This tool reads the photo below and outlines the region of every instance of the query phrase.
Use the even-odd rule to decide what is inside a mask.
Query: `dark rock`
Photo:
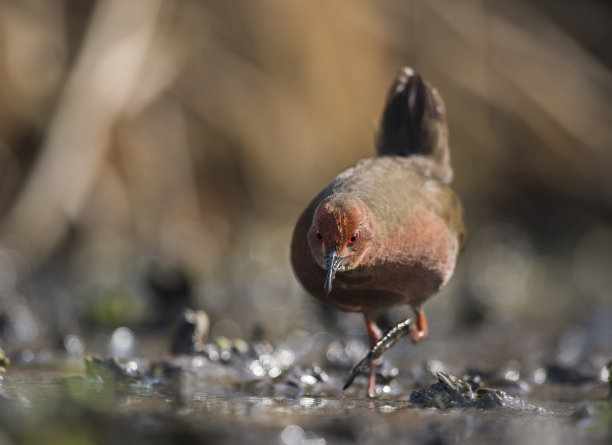
[[[181,314],[177,323],[177,329],[175,338],[171,350],[173,354],[192,354],[201,351],[206,341],[208,335],[210,324],[208,315],[204,311],[200,310],[185,309]]]
[[[556,383],[564,383],[577,385],[593,381],[597,379],[597,375],[589,373],[577,368],[571,368],[557,364],[553,364],[546,367],[548,381]]]
[[[441,371],[437,373],[438,381],[424,390],[419,390],[413,391],[410,397],[411,404],[421,407],[434,407],[439,409],[456,408],[473,408],[488,409],[500,407],[513,409],[528,412],[543,411],[542,409],[526,402],[517,397],[510,395],[500,390],[488,388],[479,388],[474,391],[474,384]]]

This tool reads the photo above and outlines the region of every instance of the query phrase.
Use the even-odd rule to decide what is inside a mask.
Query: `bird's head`
[[[325,293],[329,294],[332,289],[332,283],[336,273],[355,269],[360,265],[371,244],[373,236],[373,228],[369,212],[365,204],[358,198],[350,194],[340,193],[329,196],[321,201],[315,210],[312,224],[307,234],[309,246],[314,259],[326,272],[326,278],[323,284]]]

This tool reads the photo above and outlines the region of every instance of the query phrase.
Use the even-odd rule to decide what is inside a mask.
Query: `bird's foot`
[[[412,319],[406,319],[387,331],[377,343],[370,349],[368,353],[351,371],[348,379],[342,389],[346,390],[353,382],[355,378],[373,365],[375,365],[375,361],[398,340],[406,335],[410,335],[412,323]]]
[[[410,328],[409,331],[409,336],[413,343],[415,344],[422,340],[425,336],[426,334],[423,330],[419,330],[417,326],[413,324]]]
[[[422,308],[416,308],[415,311],[415,322],[410,327],[410,331],[409,335],[413,343],[415,344],[419,342],[427,336],[428,329],[426,320],[425,315]]]

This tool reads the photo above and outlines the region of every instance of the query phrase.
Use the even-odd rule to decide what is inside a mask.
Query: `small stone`
[[[178,319],[176,335],[171,350],[174,355],[183,354],[192,354],[203,350],[210,328],[210,323],[209,318],[206,312],[202,310],[185,309]]]

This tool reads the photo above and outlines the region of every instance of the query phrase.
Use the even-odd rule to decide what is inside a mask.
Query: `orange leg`
[[[370,348],[374,347],[379,340],[383,336],[379,328],[373,319],[372,319],[366,314],[364,314],[364,317],[369,340],[369,344]],[[375,390],[376,370],[377,360],[373,360],[370,365],[369,375],[367,389],[368,397],[374,398],[376,394]]]
[[[410,326],[410,337],[413,343],[417,343],[421,340],[426,336],[428,332],[427,323],[423,309],[420,307],[414,308],[415,318],[415,323]]]

